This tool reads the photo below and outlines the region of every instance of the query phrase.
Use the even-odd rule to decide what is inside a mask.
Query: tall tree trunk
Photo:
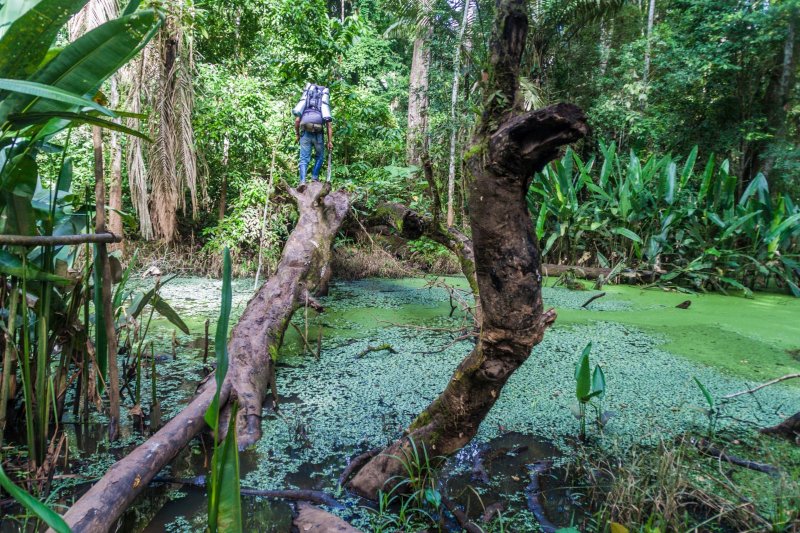
[[[471,0],[465,0],[461,25],[458,40],[454,51],[453,68],[453,78],[451,96],[451,111],[450,115],[451,125],[449,167],[448,175],[447,198],[447,217],[446,221],[447,227],[453,226],[455,217],[454,210],[455,176],[456,178],[456,145],[458,126],[456,120],[456,111],[459,89],[461,48],[464,42],[464,38],[469,22],[469,15],[471,7]]]
[[[769,103],[768,124],[774,135],[772,143],[780,143],[786,140],[787,126],[787,112],[791,104],[792,89],[796,77],[798,48],[800,48],[800,42],[797,38],[797,26],[800,9],[795,8],[790,11],[786,37],[782,51],[782,60],[780,64],[780,76],[774,76],[768,92]],[[770,153],[764,159],[761,171],[770,179],[776,159],[776,153]]]
[[[430,0],[422,0],[423,15],[418,25],[416,37],[413,44],[412,62],[409,78],[408,124],[407,135],[407,162],[411,165],[420,165],[422,143],[427,130],[429,71],[431,55],[429,44],[433,32],[430,20]]]
[[[647,84],[649,75],[651,58],[651,39],[655,15],[655,0],[649,0],[649,5],[647,25],[646,36],[646,45],[644,63],[643,82]]]
[[[525,0],[499,0],[491,46],[489,78],[484,89],[484,113],[473,137],[467,163],[472,177],[469,188],[470,222],[473,236],[476,269],[482,312],[480,335],[473,352],[461,362],[444,391],[413,422],[402,437],[363,467],[352,480],[351,487],[360,494],[373,499],[389,480],[404,471],[398,458],[410,449],[412,439],[418,448],[424,446],[433,457],[453,454],[473,438],[481,422],[494,404],[508,378],[529,356],[532,348],[541,341],[546,330],[556,318],[554,310],[543,311],[541,292],[540,256],[525,199],[533,174],[559,155],[559,148],[584,136],[588,130],[583,112],[573,105],[563,104],[520,114],[517,95],[519,67],[526,40],[528,24]]]
[[[98,243],[97,248],[101,277],[101,292],[103,307],[103,323],[96,322],[95,328],[105,328],[107,346],[108,378],[107,388],[109,397],[109,440],[114,441],[118,435],[120,415],[120,404],[119,373],[117,361],[117,344],[113,313],[111,289],[112,277],[106,244]],[[102,129],[94,125],[93,131],[94,165],[96,208],[96,233],[104,233],[106,229],[105,215],[106,197],[104,177]],[[97,317],[101,310],[96,310]]]

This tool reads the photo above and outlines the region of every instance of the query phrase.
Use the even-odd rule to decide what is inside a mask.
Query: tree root
[[[365,452],[355,457],[351,460],[338,479],[338,484],[342,488],[352,475],[372,458],[379,454],[383,449],[382,447],[378,447]]]
[[[478,526],[471,521],[464,511],[459,508],[456,504],[441,492],[441,500],[443,504],[457,520],[462,529],[463,529],[469,533],[483,533],[483,529]]]
[[[594,301],[605,296],[606,296],[606,292],[601,292],[597,294],[596,294],[589,298],[586,302],[582,304],[581,308],[587,308],[587,306],[591,304]]]
[[[542,473],[552,467],[552,461],[539,461],[530,466],[530,476],[531,482],[526,488],[526,492],[528,496],[528,508],[534,515],[539,524],[540,528],[543,533],[553,533],[559,528],[547,518],[541,499],[542,493],[539,478]]]

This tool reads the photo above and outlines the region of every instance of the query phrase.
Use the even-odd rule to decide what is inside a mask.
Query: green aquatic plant
[[[577,407],[576,416],[580,421],[580,434],[582,439],[586,439],[586,409],[594,397],[598,399],[597,405],[594,406],[597,414],[597,423],[600,428],[604,427],[611,414],[603,412],[601,400],[605,396],[606,386],[605,376],[601,367],[597,365],[592,373],[589,357],[593,343],[589,342],[583,350],[575,371]]]
[[[229,249],[223,251],[223,273],[222,300],[215,338],[215,350],[217,367],[215,373],[216,390],[211,404],[205,414],[205,421],[214,429],[214,447],[211,466],[211,473],[208,491],[208,528],[211,533],[219,531],[232,532],[243,531],[241,502],[238,448],[236,442],[236,425],[237,403],[233,404],[226,436],[222,443],[219,442],[220,407],[219,403],[220,393],[228,369],[227,338],[232,300],[231,279],[231,261]]]
[[[626,156],[619,154],[615,143],[600,142],[601,158],[584,162],[572,149],[538,173],[528,194],[528,202],[538,238],[544,242],[542,254],[555,262],[565,261],[569,264],[594,264],[609,268],[615,257],[623,257],[633,267],[665,271],[658,280],[659,284],[693,290],[739,290],[752,297],[752,290],[777,284],[800,298],[800,250],[797,238],[800,233],[800,207],[786,194],[778,196],[770,192],[766,176],[758,173],[743,191],[737,192],[738,180],[727,159],[718,164],[713,155],[701,170],[695,170],[698,150],[695,146],[680,166],[671,156],[640,158],[633,150]]]
[[[707,429],[709,438],[713,438],[715,431],[717,422],[719,415],[719,409],[717,408],[715,400],[708,389],[696,376],[692,378],[700,390],[707,404],[707,409],[700,409],[706,416],[708,421],[708,425]]]

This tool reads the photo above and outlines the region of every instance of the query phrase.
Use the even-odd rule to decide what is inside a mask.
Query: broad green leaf
[[[592,381],[591,392],[595,395],[601,399],[605,396],[606,386],[606,382],[605,378],[604,373],[601,366],[597,365],[594,370],[592,377]]]
[[[634,232],[626,228],[620,227],[612,229],[613,233],[615,233],[625,237],[633,241],[641,244],[643,242],[641,238]]]
[[[698,152],[698,147],[696,144],[692,149],[684,165],[681,175],[680,187],[683,189],[692,175]]]
[[[54,58],[32,76],[30,81],[47,86],[52,86],[74,95],[93,96],[102,83],[131,59],[152,36],[161,22],[161,16],[154,10],[143,10],[130,15],[109,21],[92,30],[68,45]],[[74,111],[73,106],[51,100],[43,100],[38,95],[19,95],[0,104],[0,119],[4,116],[25,111],[37,112],[60,111]]]
[[[543,200],[537,219],[536,226],[536,231],[537,239],[541,240],[543,238],[545,230],[546,213],[547,209],[546,202],[547,201]]]
[[[152,304],[157,312],[171,323],[177,327],[186,334],[190,333],[189,328],[174,309],[164,300],[159,295],[155,295],[152,301]]]
[[[17,256],[12,254],[6,250],[0,248],[0,272],[7,275],[19,278],[26,277],[27,280],[46,281],[65,284],[70,281],[57,275],[42,271],[28,262],[24,266],[21,259]]]
[[[2,0],[0,3],[0,37],[1,39],[17,19],[22,17],[38,4],[42,0]]]
[[[577,365],[575,374],[576,384],[576,396],[579,402],[586,402],[590,398],[591,390],[591,373],[589,359],[592,344],[590,341],[584,349]]]
[[[708,390],[704,385],[697,377],[693,377],[693,379],[701,391],[709,406],[712,410],[714,406],[714,400],[712,396]]]
[[[86,4],[87,0],[41,0],[36,6],[25,13],[11,24],[0,39],[0,78],[24,79],[34,73],[44,60],[58,33],[74,13],[78,11]]]
[[[675,163],[671,162],[668,167],[665,175],[664,194],[664,201],[669,205],[673,204],[675,195],[677,178],[676,174],[677,172],[677,168]]]
[[[232,297],[231,280],[231,261],[229,248],[225,247],[223,254],[223,280],[220,313],[215,336],[216,369],[215,373],[216,387],[215,395],[204,417],[208,425],[213,428],[217,428],[219,413],[219,394],[228,369],[227,336],[230,317]]]
[[[114,113],[110,110],[92,100],[75,93],[53,86],[31,81],[8,79],[0,79],[0,90],[4,90],[26,96],[22,99],[27,101],[37,98],[41,98],[65,104],[71,107],[77,106],[82,107],[88,107],[107,115],[114,116]],[[0,101],[0,122],[5,120],[13,114],[7,111],[5,101]],[[14,97],[8,97],[6,101],[13,101]]]
[[[150,138],[143,133],[118,123],[83,113],[79,113],[64,111],[55,111],[53,112],[33,112],[9,115],[8,120],[15,127],[20,128],[31,125],[41,124],[45,124],[54,119],[61,119],[69,121],[71,125],[88,124],[138,137],[149,142],[152,142]]]
[[[0,486],[16,501],[58,533],[70,533],[71,529],[66,523],[61,516],[24,490],[13,483],[2,468],[2,461],[0,461]]]
[[[231,413],[227,434],[220,446],[216,448],[212,462],[212,482],[213,486],[209,492],[209,529],[211,533],[221,532],[228,533],[235,533],[243,531],[240,482],[239,456],[236,435],[236,416],[238,408],[238,403],[234,402]]]
[[[764,243],[769,243],[776,239],[780,240],[784,231],[790,228],[794,229],[799,222],[800,224],[800,212],[787,218],[768,232],[764,239]]]
[[[155,294],[156,289],[154,288],[147,291],[143,291],[138,293],[134,296],[133,300],[126,310],[126,313],[133,318],[137,318],[141,313],[147,304],[148,304]]]

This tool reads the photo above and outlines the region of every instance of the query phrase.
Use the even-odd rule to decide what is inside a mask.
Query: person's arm
[[[300,117],[296,117],[294,124],[294,127],[296,135],[296,139],[299,143],[300,137]]]
[[[327,125],[327,132],[328,140],[327,147],[329,151],[333,149],[333,139],[332,126],[332,122],[328,120]]]

